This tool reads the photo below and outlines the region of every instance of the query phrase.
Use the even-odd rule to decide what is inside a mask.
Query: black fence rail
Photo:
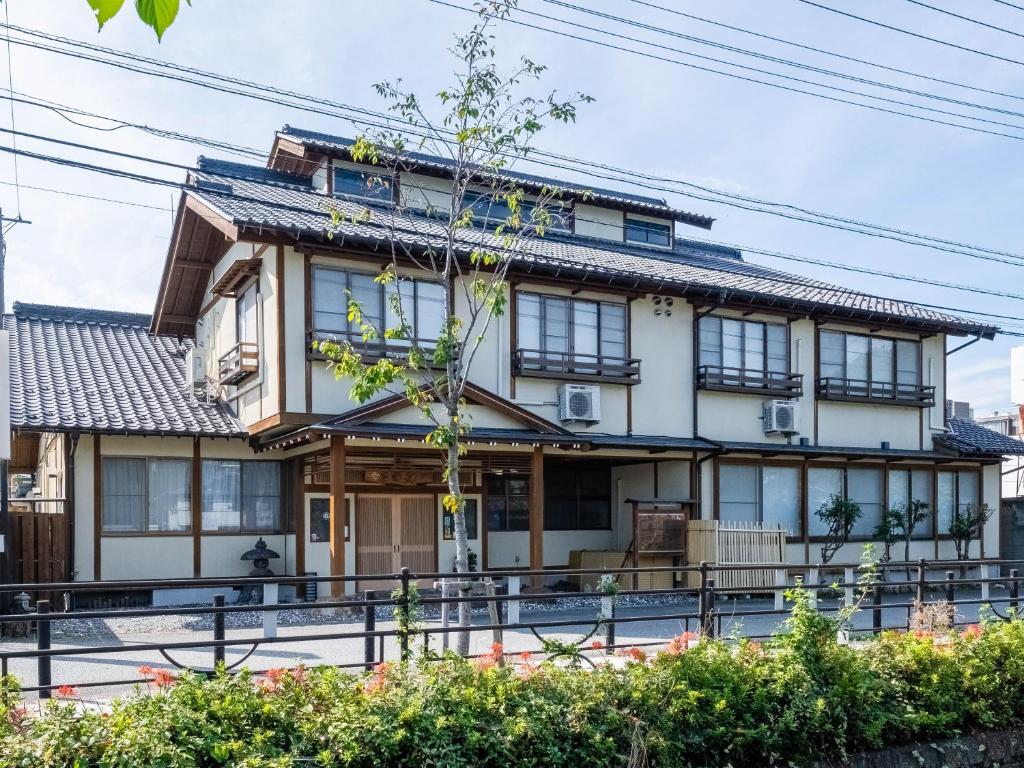
[[[216,578],[0,585],[0,592],[19,594],[19,611],[0,615],[0,628],[6,636],[20,628],[22,637],[0,641],[0,674],[6,681],[13,665],[21,665],[21,678],[27,678],[25,663],[34,666],[35,682],[20,689],[47,699],[57,687],[98,688],[150,683],[147,677],[94,680],[54,679],[53,661],[144,654],[153,662],[206,675],[219,667],[235,671],[261,648],[362,640],[354,658],[331,661],[332,666],[359,672],[385,660],[390,640],[395,659],[408,660],[420,644],[425,652],[448,648],[450,635],[465,631],[449,618],[463,602],[487,609],[487,618],[468,629],[473,633],[490,633],[499,644],[508,632],[520,634],[536,643],[524,650],[551,656],[566,655],[566,642],[549,647],[546,634],[574,630],[576,651],[585,661],[595,641],[603,654],[620,649],[664,646],[670,639],[665,629],[709,637],[762,639],[771,635],[789,612],[785,596],[789,590],[804,589],[821,612],[856,611],[859,618],[843,630],[845,637],[913,627],[915,609],[932,604],[947,603],[954,626],[978,620],[959,611],[977,612],[986,605],[993,620],[1013,619],[1021,604],[1020,560],[921,561],[880,564],[867,573],[854,564],[821,566],[784,564],[671,566],[609,569],[513,570],[466,574],[401,572],[368,576],[278,576],[259,578]],[[164,642],[53,645],[53,627],[69,621],[211,615],[210,635]],[[34,606],[25,604],[28,594],[63,594],[62,606],[74,606],[73,594],[207,588],[217,591],[208,605],[52,612],[50,599],[38,599]],[[344,632],[332,627],[281,636],[278,632],[278,612],[283,610],[322,611],[340,609],[361,623],[347,623]],[[279,600],[279,587],[305,584],[314,578],[337,595],[313,602]],[[233,613],[262,613],[263,630],[228,638],[226,618]],[[597,588],[548,593],[535,586],[555,578],[586,584],[597,579]],[[551,609],[526,622],[521,617],[522,606],[540,603],[575,615],[561,616]],[[773,585],[744,586],[739,576],[768,571],[776,577]],[[176,660],[179,652],[209,649],[208,666]],[[262,594],[260,603],[227,604],[225,593],[231,588],[243,595]],[[647,632],[643,638],[619,643],[616,632],[626,627]],[[635,586],[640,578],[669,580],[670,587],[640,589]],[[360,583],[393,583],[396,589],[359,591]],[[735,631],[744,620],[760,621],[762,631]],[[436,609],[441,617],[424,622],[415,614],[422,609]],[[378,628],[378,610],[390,613],[393,626]],[[228,663],[227,648],[242,649],[241,657]],[[759,607],[757,597],[772,605]]]

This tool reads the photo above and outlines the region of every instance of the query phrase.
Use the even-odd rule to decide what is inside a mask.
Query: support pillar
[[[330,437],[330,576],[343,576],[346,570],[345,557],[345,537],[344,533],[346,505],[345,494],[345,448],[344,437],[335,435]],[[344,582],[331,582],[331,596],[336,597],[344,596],[346,590]]]
[[[540,571],[544,565],[543,543],[544,525],[544,461],[543,450],[542,446],[535,446],[531,463],[530,503],[529,518],[529,564],[530,570]],[[534,588],[540,588],[543,584],[543,578],[535,577],[532,581]]]

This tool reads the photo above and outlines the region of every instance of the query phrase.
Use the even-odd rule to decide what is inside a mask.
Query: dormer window
[[[339,166],[335,166],[333,170],[333,194],[337,196],[354,197],[389,202],[392,198],[392,186],[390,178],[386,175]]]
[[[638,219],[627,216],[625,220],[625,241],[663,247],[670,247],[672,239],[672,225]]]
[[[490,229],[503,224],[512,216],[512,210],[508,201],[488,192],[466,191],[463,201],[464,208],[472,209],[475,224],[481,224]],[[545,208],[551,219],[548,229],[558,231],[569,231],[568,212],[562,206],[549,203]],[[519,214],[523,225],[530,223],[535,214],[536,203],[525,199],[518,203]]]

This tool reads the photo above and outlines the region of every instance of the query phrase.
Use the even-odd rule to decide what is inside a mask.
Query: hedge
[[[469,661],[451,657],[380,666],[360,678],[326,667],[203,677],[142,670],[152,683],[101,712],[80,705],[73,690],[65,690],[38,715],[28,715],[15,696],[0,711],[0,766],[129,766],[279,768],[286,766],[501,766],[734,766],[805,765],[873,748],[1020,725],[1024,716],[1024,620],[985,623],[941,635],[890,632],[849,646],[836,642],[835,623],[799,602],[784,634],[764,645],[749,641],[727,642],[682,636],[654,655],[633,648],[591,668],[572,658],[557,664],[523,655],[504,657],[497,647],[485,658]],[[587,648],[587,656],[605,656],[604,650]]]

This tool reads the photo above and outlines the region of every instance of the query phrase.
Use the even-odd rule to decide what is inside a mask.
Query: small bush
[[[86,710],[67,700],[55,700],[37,717],[28,717],[12,694],[0,706],[0,766],[66,766],[70,768],[129,766],[279,768],[304,765],[343,768],[381,766],[496,766],[727,766],[806,765],[820,759],[840,760],[852,752],[915,740],[929,740],[981,729],[1019,726],[1024,720],[1024,620],[976,625],[964,631],[890,633],[851,647],[835,642],[836,620],[817,613],[804,601],[798,601],[785,633],[763,645],[746,640],[734,645],[682,635],[652,657],[637,648],[592,670],[536,661],[527,654],[502,658],[500,647],[476,662],[451,657],[408,664],[383,664],[358,679],[331,668],[274,670],[259,678],[247,672],[208,679],[143,671],[153,679],[150,688],[116,701],[108,713]]]

